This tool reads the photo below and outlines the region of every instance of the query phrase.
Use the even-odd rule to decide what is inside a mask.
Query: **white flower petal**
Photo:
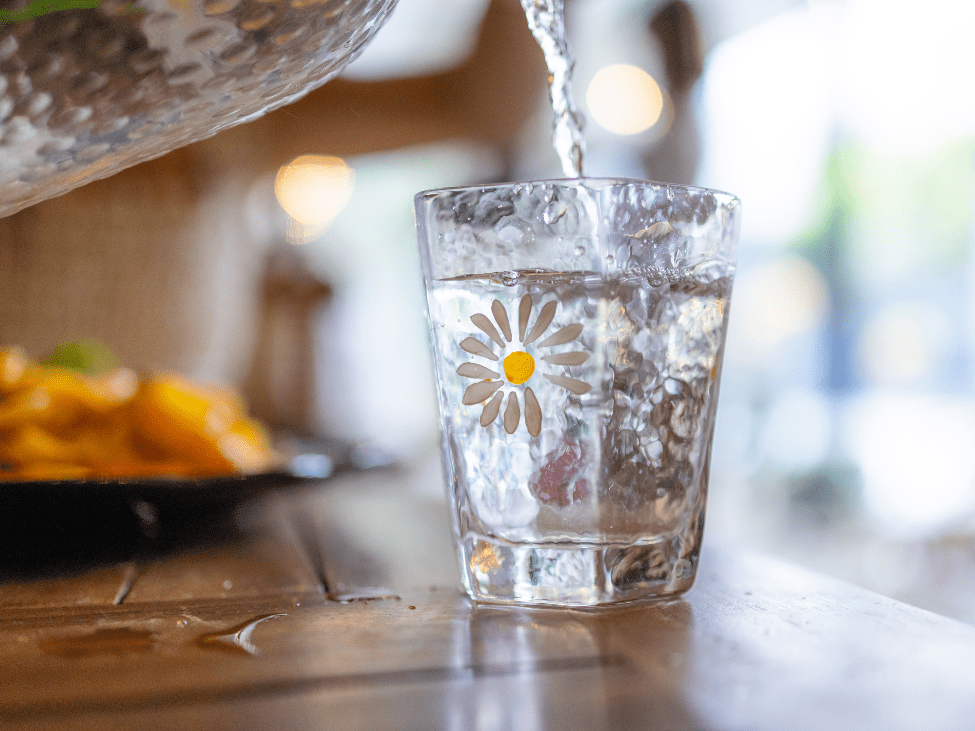
[[[526,427],[532,437],[538,437],[541,431],[541,427],[542,413],[536,397],[530,387],[526,387],[525,392],[525,421]]]
[[[580,395],[587,393],[592,389],[591,385],[582,381],[572,378],[557,375],[543,374],[545,378],[556,385],[566,389],[575,394]]]
[[[509,394],[507,406],[504,413],[503,424],[505,429],[508,434],[512,434],[517,429],[520,417],[520,410],[516,392],[513,391]]]
[[[497,418],[499,413],[503,397],[501,393],[497,393],[483,409],[480,418],[480,426],[486,427],[493,423]]]
[[[466,405],[471,405],[479,403],[485,400],[501,387],[503,382],[499,381],[482,381],[473,384],[467,388],[461,402]]]
[[[461,349],[471,354],[487,358],[494,361],[498,361],[499,357],[487,346],[475,338],[471,337],[466,337],[460,344]]]
[[[501,347],[505,347],[505,343],[498,332],[494,325],[485,315],[479,313],[474,315],[470,318],[474,325],[483,331],[495,342]]]
[[[473,363],[463,363],[458,367],[456,371],[458,375],[468,378],[474,378],[482,380],[495,378],[496,379],[500,378],[500,374],[484,366]]]
[[[552,300],[545,304],[541,310],[538,319],[523,344],[529,344],[538,338],[547,328],[552,321],[556,312],[557,304],[557,300]]]
[[[566,366],[571,366],[580,365],[586,361],[591,356],[587,353],[583,352],[568,352],[566,353],[542,356],[541,360],[557,365]]]
[[[519,340],[523,342],[524,340],[528,322],[533,304],[531,296],[526,294],[521,299],[519,307]]]
[[[492,312],[499,327],[505,338],[509,342],[511,342],[512,338],[509,322],[505,308],[499,300],[494,300],[492,304]]]
[[[566,326],[539,343],[538,347],[547,347],[564,344],[577,338],[581,333],[584,325],[577,323]]]

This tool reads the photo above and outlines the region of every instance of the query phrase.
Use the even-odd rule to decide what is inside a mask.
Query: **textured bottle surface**
[[[163,0],[104,0],[86,9],[51,9],[23,2],[0,9],[0,95],[0,216],[203,138],[293,101],[334,76],[355,57],[381,24],[396,0],[281,0],[205,0],[193,3],[170,3]]]

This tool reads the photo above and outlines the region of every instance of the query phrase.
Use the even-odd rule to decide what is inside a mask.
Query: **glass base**
[[[616,544],[572,543],[515,544],[491,537],[469,534],[460,540],[462,578],[468,594],[477,602],[568,607],[602,607],[634,602],[660,601],[674,598],[690,588],[694,580],[698,561],[697,546],[686,552],[683,538],[678,536],[626,545]]]

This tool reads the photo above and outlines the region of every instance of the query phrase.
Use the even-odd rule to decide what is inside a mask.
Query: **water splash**
[[[521,0],[532,33],[542,50],[548,69],[549,94],[554,114],[552,140],[566,177],[577,178],[583,175],[584,139],[583,134],[584,119],[577,111],[571,92],[571,80],[574,63],[569,50],[565,32],[563,0]]]
[[[272,618],[287,616],[286,614],[273,614],[259,617],[220,633],[213,633],[202,635],[196,639],[197,646],[207,649],[215,649],[247,654],[256,656],[260,654],[259,649],[251,641],[251,636],[257,625]]]

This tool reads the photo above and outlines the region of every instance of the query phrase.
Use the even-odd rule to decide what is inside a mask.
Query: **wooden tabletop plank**
[[[636,729],[795,729],[850,728],[895,731],[918,728],[969,729],[975,713],[975,628],[773,560],[712,548],[706,552],[700,581],[682,601],[599,612],[473,606],[455,589],[414,592],[399,599],[349,603],[285,601],[256,610],[239,603],[223,614],[218,602],[153,615],[150,605],[138,605],[79,623],[34,621],[0,629],[0,657],[19,672],[0,675],[0,716],[30,729],[71,719],[77,728],[95,728],[107,718],[147,722],[149,727],[222,727],[230,718],[237,728],[308,727],[315,719],[334,718],[350,729],[477,727],[476,719],[495,719],[497,728]],[[261,619],[247,637],[251,650],[234,644],[247,621]]]
[[[700,588],[688,597],[694,628],[688,635],[685,687],[700,689],[690,697],[697,712],[719,727],[819,729],[823,728],[890,729],[971,729],[975,706],[975,628],[825,576],[761,556],[725,550],[706,553]]]
[[[246,517],[238,524],[234,535],[210,541],[204,541],[154,557],[142,566],[125,599],[127,604],[214,599],[235,599],[252,597],[285,595],[324,591],[322,581],[299,537],[278,511],[270,509],[262,513],[256,511],[249,521]]]
[[[554,614],[547,618],[476,612],[456,590],[429,592],[394,600],[296,606],[285,602],[273,613],[252,614],[238,607],[235,617],[188,607],[173,616],[150,616],[142,610],[121,611],[83,626],[35,622],[0,631],[0,652],[7,661],[16,662],[21,672],[0,677],[0,716],[25,722],[56,716],[88,716],[116,710],[132,711],[177,709],[288,696],[294,698],[359,690],[362,696],[382,694],[385,688],[475,685],[482,679],[600,671],[626,665],[621,657],[603,658],[585,630]],[[239,635],[249,622],[255,622],[246,640]],[[528,627],[529,645],[520,645]]]
[[[0,580],[0,615],[11,610],[29,608],[40,609],[45,608],[110,606],[124,596],[137,572],[135,562],[127,561],[106,566],[98,566],[78,572],[62,575],[47,574],[35,577],[19,577]]]
[[[975,710],[975,628],[770,558],[706,545],[697,584],[682,600],[602,611],[540,610],[471,604],[450,578],[435,590],[421,584],[450,574],[453,557],[440,555],[449,542],[441,511],[414,497],[394,479],[383,478],[310,494],[302,509],[323,511],[311,522],[324,530],[333,518],[346,532],[337,544],[326,530],[315,545],[333,551],[327,559],[354,584],[356,571],[342,565],[373,567],[361,575],[395,582],[399,598],[341,603],[316,590],[316,570],[301,564],[309,542],[275,522],[287,509],[268,509],[268,522],[247,524],[235,538],[158,557],[147,592],[116,606],[5,614],[0,625],[0,665],[17,671],[0,673],[0,720],[11,729],[146,727],[152,728],[477,728],[642,729],[815,730],[821,729],[969,731]],[[222,588],[222,580],[230,576],[238,592]]]
[[[459,585],[460,578],[447,507],[442,500],[418,494],[412,487],[417,482],[442,479],[435,466],[431,476],[428,468],[413,471],[391,470],[372,473],[367,476],[353,475],[332,480],[326,489],[295,494],[281,509],[293,516],[307,538],[306,542],[317,555],[332,595],[348,596],[405,592],[421,587]]]
[[[258,729],[279,728],[297,731],[328,729],[374,729],[395,728],[404,731],[429,731],[437,729],[604,729],[653,728],[649,726],[613,726],[615,712],[596,693],[616,682],[620,673],[616,668],[562,668],[530,677],[518,672],[485,676],[460,676],[445,682],[435,679],[404,684],[333,687],[311,687],[300,692],[222,700],[211,705],[192,705],[162,708],[122,709],[92,712],[81,718],[58,713],[29,719],[32,731],[59,731],[72,722],[89,731],[136,727],[148,731],[172,731],[176,729]],[[669,731],[680,728],[694,731],[702,726],[654,727]],[[20,718],[15,728],[27,727],[27,718]]]

